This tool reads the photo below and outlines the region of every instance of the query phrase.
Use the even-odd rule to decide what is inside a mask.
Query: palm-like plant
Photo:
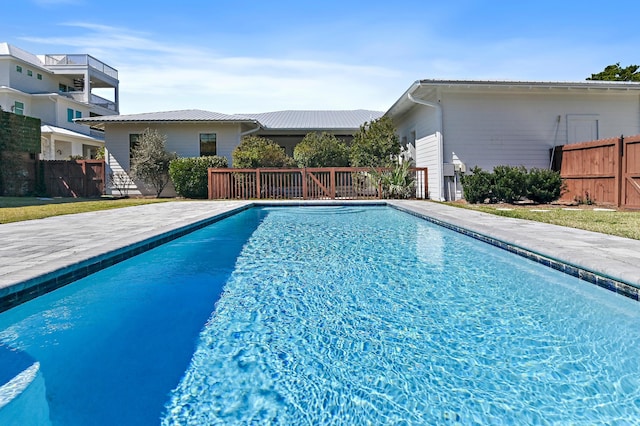
[[[392,170],[379,172],[374,170],[370,173],[377,183],[382,189],[382,198],[393,199],[405,199],[415,197],[415,179],[414,175],[410,169],[412,165],[408,162],[404,161],[395,166]]]

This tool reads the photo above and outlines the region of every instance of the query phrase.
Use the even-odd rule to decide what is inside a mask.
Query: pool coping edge
[[[623,281],[586,267],[550,256],[536,251],[486,234],[444,221],[406,206],[402,206],[394,203],[387,203],[388,206],[423,219],[435,224],[481,241],[523,257],[587,282],[629,298],[636,301],[640,301],[640,288],[631,283]]]

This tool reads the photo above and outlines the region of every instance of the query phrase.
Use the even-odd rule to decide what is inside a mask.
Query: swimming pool
[[[640,418],[639,311],[636,302],[404,213],[385,207],[253,208],[0,314],[0,343],[22,350],[41,363],[52,424],[248,424],[303,424],[566,423],[616,423]]]

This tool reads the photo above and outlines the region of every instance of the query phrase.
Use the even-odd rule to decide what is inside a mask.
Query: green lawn
[[[112,199],[108,198],[100,199],[60,198],[11,197],[0,197],[0,223],[5,223],[44,218],[53,216],[111,209],[139,205],[143,204],[173,201],[173,199],[150,199],[140,198]]]
[[[501,216],[515,218],[526,219],[592,231],[640,240],[640,211],[598,211],[599,206],[564,207],[543,205],[539,206],[484,205],[474,204],[445,203],[452,206],[467,208]]]

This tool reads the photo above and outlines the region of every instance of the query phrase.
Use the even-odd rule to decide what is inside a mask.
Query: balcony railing
[[[102,107],[110,110],[115,112],[119,112],[118,111],[116,103],[112,101],[90,93],[89,102],[90,104]],[[73,99],[79,102],[86,103],[85,93],[80,91],[74,91],[70,92],[60,92],[59,94]]]
[[[101,72],[115,79],[118,79],[118,71],[104,63],[89,55],[85,54],[63,54],[59,55],[45,55],[45,66],[76,65],[88,66]]]
[[[94,105],[101,106],[101,107],[106,108],[115,112],[118,112],[116,103],[107,99],[101,97],[93,94],[91,94],[90,97],[90,103]]]
[[[305,200],[316,199],[377,199],[383,197],[382,187],[377,183],[371,168],[360,168],[342,167],[338,168],[267,169],[223,169],[209,168],[208,175],[209,199],[301,199]],[[428,198],[427,168],[411,168],[415,182],[414,198]],[[378,173],[389,169],[377,169]]]

